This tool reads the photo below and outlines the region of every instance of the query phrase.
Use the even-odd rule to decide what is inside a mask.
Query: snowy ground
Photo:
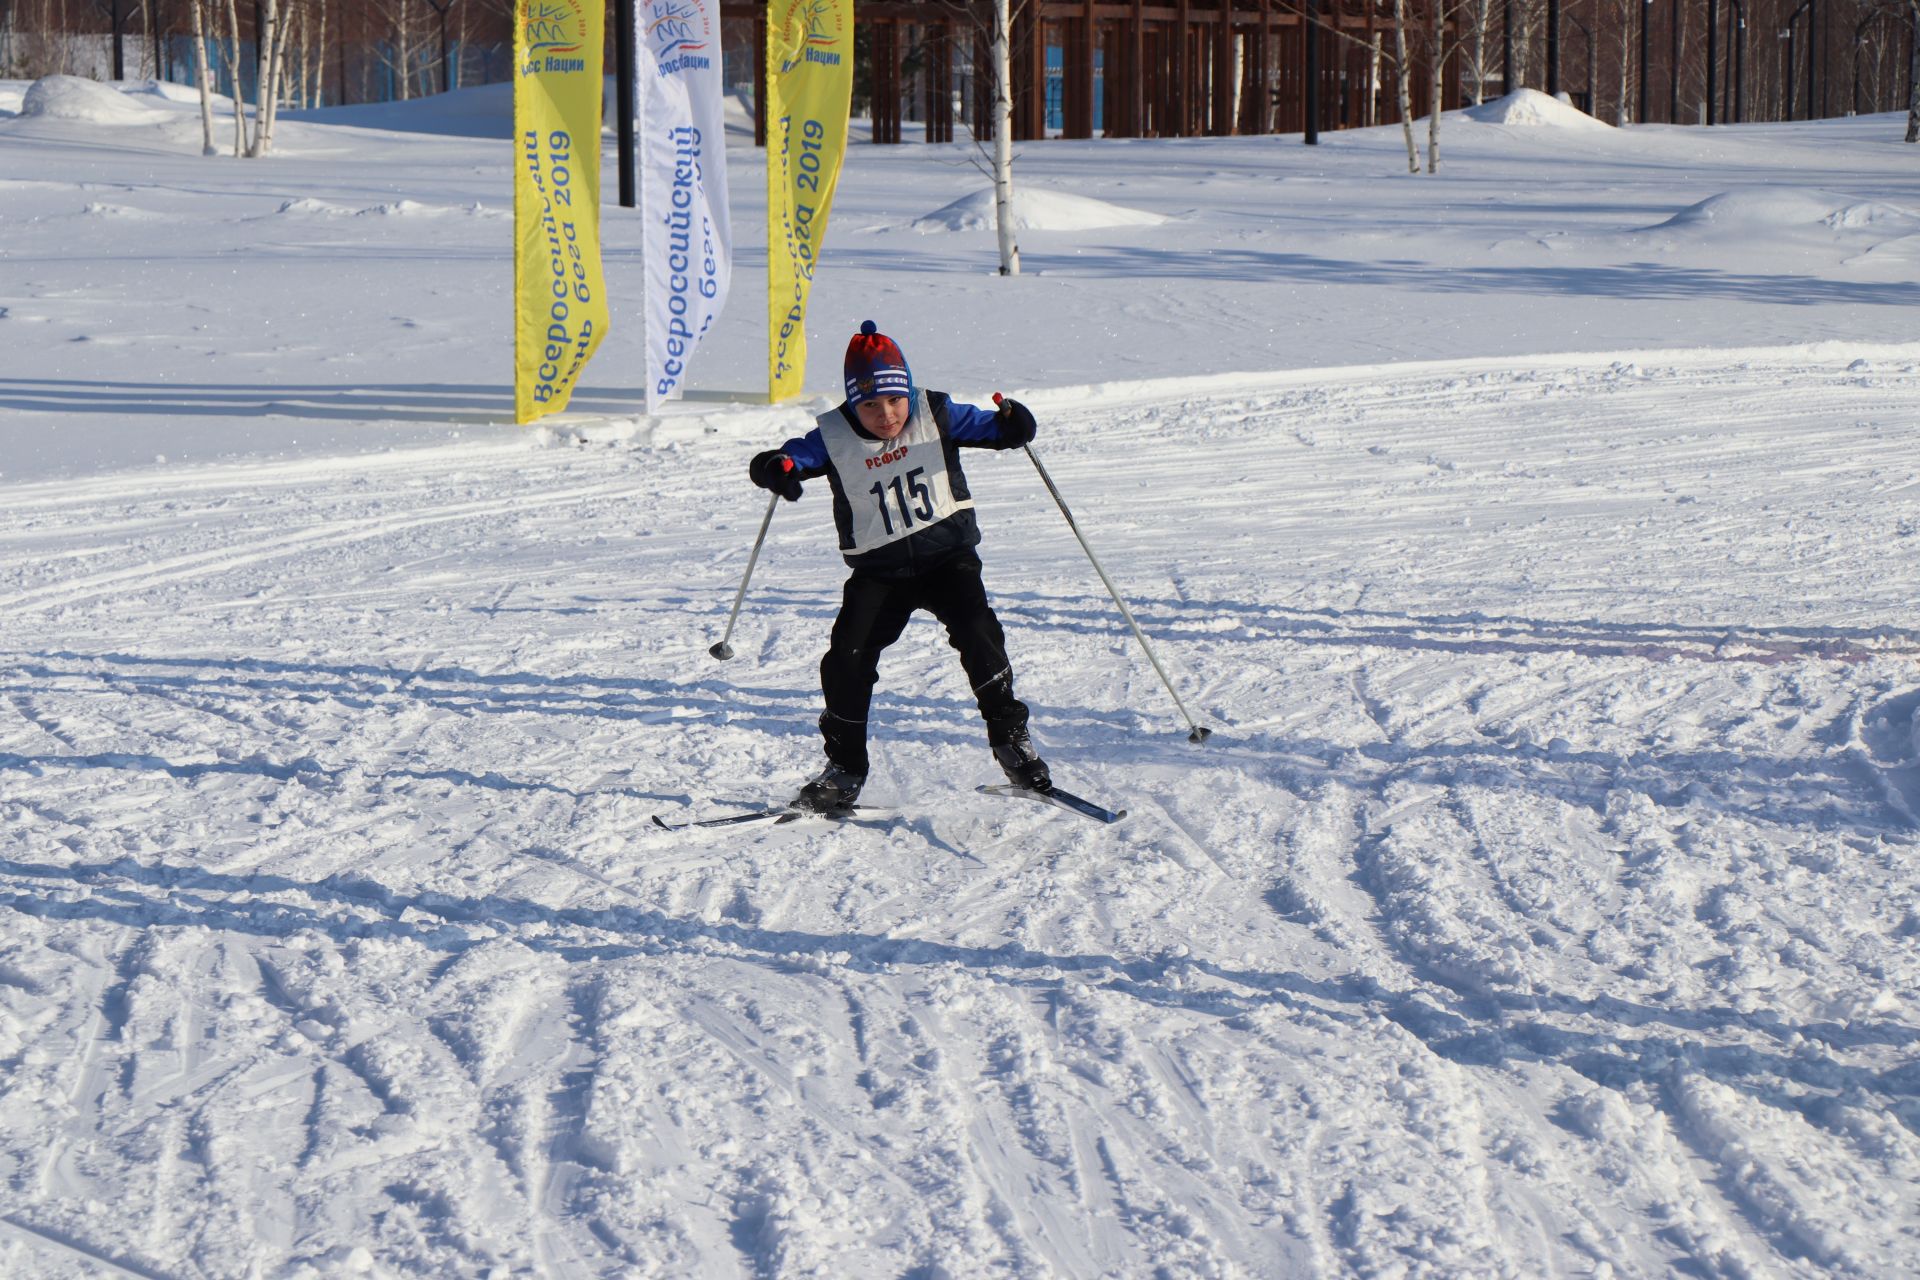
[[[762,369],[751,266],[701,382],[711,397],[657,422],[638,421],[618,330],[569,429],[507,428],[502,144],[290,121],[275,161],[201,160],[191,124],[0,117],[0,943],[0,1274],[28,1276],[1776,1276],[1911,1275],[1920,1246],[1920,680],[1912,615],[1920,518],[1920,344],[1909,343],[1920,185],[1888,119],[1705,132],[1450,123],[1448,176],[1395,177],[1399,136],[1027,147],[1032,184],[1170,217],[1165,224],[1022,233],[1030,276],[991,280],[991,232],[910,227],[981,186],[959,147],[856,150],[817,295],[813,386],[830,387],[843,332],[870,314],[902,339],[924,380],[976,399],[1001,386],[1035,406],[1044,458],[1213,740],[1197,748],[1021,455],[969,455],[993,587],[1049,758],[1068,785],[1133,810],[1113,829],[970,790],[993,775],[956,661],[923,618],[884,664],[874,822],[669,835],[647,820],[784,794],[814,764],[815,666],[839,585],[822,496],[778,511],[729,665],[709,658],[763,509],[743,464],[810,411],[726,403]],[[746,148],[734,181],[744,244],[761,235]],[[613,271],[634,275],[630,234],[610,220]]]

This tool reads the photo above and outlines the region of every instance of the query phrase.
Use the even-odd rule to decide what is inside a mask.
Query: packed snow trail
[[[778,511],[727,665],[709,658],[763,509],[744,465],[805,411],[716,413],[700,426],[291,463],[179,467],[9,488],[0,509],[0,880],[0,1272],[11,1275],[1081,1276],[1899,1274],[1920,1251],[1920,1007],[1915,531],[1920,531],[1920,350],[1541,359],[1036,392],[1041,454],[1194,711],[1218,736],[1197,748],[1021,455],[969,455],[988,576],[1055,776],[1132,810],[1117,827],[972,793],[997,777],[958,665],[933,622],[918,618],[883,663],[871,798],[886,820],[663,833],[652,813],[782,799],[815,766],[816,665],[841,579],[824,491]]]

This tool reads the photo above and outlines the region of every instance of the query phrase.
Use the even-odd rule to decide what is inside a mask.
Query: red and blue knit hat
[[[913,392],[912,374],[904,355],[896,342],[878,331],[875,322],[867,320],[849,342],[844,362],[847,401],[850,405],[881,396],[911,396]]]

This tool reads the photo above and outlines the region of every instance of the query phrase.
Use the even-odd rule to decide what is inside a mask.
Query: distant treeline
[[[1601,120],[1686,123],[1799,119],[1907,109],[1913,96],[1920,0],[1403,0],[1264,0],[1257,9],[1231,8],[1231,53],[1217,63],[1297,87],[1306,40],[1254,40],[1250,26],[1264,12],[1317,30],[1324,129],[1376,122],[1367,105],[1382,92],[1381,56],[1391,56],[1396,8],[1412,30],[1425,30],[1435,4],[1448,31],[1446,79],[1465,103],[1522,87],[1558,91]],[[509,71],[514,0],[279,0],[289,32],[281,99],[294,107],[389,101],[504,79]],[[29,79],[59,73],[101,78],[155,78],[191,85],[196,5],[210,45],[224,44],[232,56],[207,59],[218,91],[253,98],[261,0],[0,0],[0,77]],[[1131,66],[1128,19],[1074,0],[1015,0],[1015,9],[1037,8],[1045,55],[1016,64],[1015,75],[1057,76],[1063,51],[1091,46],[1102,83]],[[953,59],[963,82],[978,65],[968,40],[925,41],[938,21],[983,15],[988,0],[891,0],[868,10],[898,23],[905,48],[887,90],[898,89],[903,118],[919,120],[931,48]],[[724,42],[729,84],[752,86],[756,4],[725,0]],[[1181,11],[1196,33],[1217,31],[1221,0],[1191,0]],[[869,102],[873,82],[866,43],[857,39],[856,101]]]

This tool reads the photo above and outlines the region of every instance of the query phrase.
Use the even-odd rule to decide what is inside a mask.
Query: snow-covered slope
[[[918,619],[882,665],[872,820],[667,834],[648,822],[782,797],[815,766],[816,666],[839,595],[825,494],[777,508],[727,664],[710,658],[765,507],[743,468],[822,404],[751,405],[760,356],[750,281],[705,364],[702,397],[657,420],[638,415],[627,336],[605,348],[575,415],[538,432],[507,428],[500,144],[289,120],[276,160],[200,159],[195,106],[182,123],[25,115],[0,121],[0,644],[0,1276],[1077,1276],[1901,1276],[1920,1249],[1920,861],[1918,344],[1905,340],[1911,164],[1866,121],[1729,131],[1542,129],[1459,120],[1450,176],[1395,175],[1397,131],[1338,136],[1313,157],[1281,139],[1029,146],[1033,183],[1175,218],[1162,226],[1022,233],[1030,276],[991,280],[991,233],[914,234],[912,220],[979,186],[960,148],[856,149],[816,298],[815,387],[832,386],[841,333],[871,314],[903,339],[923,381],[974,401],[1016,390],[1043,423],[1036,448],[1212,741],[1196,746],[1023,455],[968,453],[989,578],[1044,748],[1063,783],[1132,810],[1113,828],[972,789],[995,776],[962,674],[934,623]],[[613,272],[631,271],[631,225],[610,212]]]

